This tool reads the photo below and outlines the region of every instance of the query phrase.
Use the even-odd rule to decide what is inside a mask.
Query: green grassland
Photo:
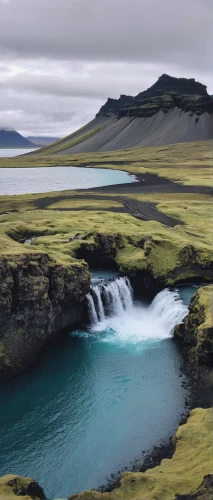
[[[0,258],[12,264],[27,254],[34,263],[37,255],[48,254],[53,261],[72,269],[82,256],[101,251],[110,256],[121,272],[133,276],[144,272],[150,274],[161,286],[172,285],[179,281],[195,278],[209,282],[213,281],[212,230],[212,203],[209,195],[194,193],[124,193],[105,193],[100,190],[95,192],[87,191],[81,193],[73,191],[11,196],[0,196]],[[162,461],[160,466],[142,473],[124,473],[120,487],[110,493],[86,492],[74,498],[83,500],[96,499],[175,500],[175,493],[186,494],[197,489],[203,479],[204,475],[212,472],[211,410],[196,409],[192,412],[187,424],[180,427],[175,438],[176,450],[172,459]],[[4,159],[0,160],[0,167],[28,167],[93,164],[98,167],[119,169],[134,173],[155,173],[184,185],[210,185],[212,181],[212,152],[213,140],[198,143],[180,144],[166,147],[137,149],[110,153],[100,153],[64,156],[45,156],[31,155],[27,157]],[[161,223],[156,220],[142,220],[124,212],[124,199],[132,199],[137,201],[155,204],[158,211],[179,220],[174,227]],[[13,492],[3,477],[0,481],[0,498],[13,498]],[[35,238],[30,245],[24,243],[29,236]],[[210,306],[205,318],[209,329]]]
[[[75,154],[69,155],[55,155],[51,149],[57,146],[50,146],[32,154],[14,158],[0,158],[0,168],[7,167],[22,167],[65,166],[71,165],[76,166],[86,165],[101,168],[107,168],[127,171],[134,174],[153,173],[157,174],[162,177],[166,177],[176,182],[187,185],[212,185],[213,151],[213,140],[206,141],[183,143],[165,146],[142,148],[138,148],[112,152]],[[75,141],[74,137],[71,141]]]
[[[147,270],[157,279],[166,284],[174,283],[178,279],[194,277],[210,277],[208,270],[211,266],[212,259],[211,218],[211,200],[209,195],[188,193],[154,193],[124,194],[119,193],[103,194],[101,189],[94,194],[89,191],[81,192],[81,199],[76,199],[77,192],[68,191],[35,195],[7,196],[0,196],[1,213],[0,218],[0,252],[5,255],[9,253],[47,252],[54,259],[69,265],[74,261],[80,248],[91,251],[98,247],[98,235],[114,237],[115,261],[122,272],[132,273]],[[106,168],[121,169],[133,173],[154,173],[184,185],[212,185],[213,140],[193,143],[102,153],[94,153],[65,156],[41,156],[34,154],[17,158],[0,159],[0,166],[32,167],[62,165],[79,165],[86,164]],[[140,220],[124,212],[123,207],[124,196],[126,200],[131,199],[155,203],[158,210],[169,216],[179,220],[180,224],[170,227],[155,220]],[[23,244],[25,236],[37,236],[31,246]],[[49,152],[49,147],[42,150],[45,154]],[[72,133],[69,140],[76,140]],[[39,203],[45,198],[45,205]],[[79,238],[73,239],[77,233]]]
[[[109,237],[114,241],[115,253],[115,260],[121,272],[134,273],[140,270],[150,270],[154,277],[166,284],[171,284],[179,279],[207,276],[212,257],[211,220],[211,201],[209,195],[162,193],[153,193],[142,195],[134,195],[135,199],[157,203],[157,210],[180,220],[180,224],[172,227],[161,224],[155,220],[143,221],[125,213],[119,212],[122,208],[121,195],[116,196],[112,199],[100,193],[100,202],[97,193],[94,199],[92,193],[85,199],[75,199],[76,192],[61,192],[36,195],[4,196],[0,197],[1,212],[0,219],[0,247],[1,255],[43,252],[48,253],[55,261],[71,266],[75,261],[79,248],[92,251],[99,246],[98,236]],[[39,209],[39,204],[45,196],[48,206],[44,209]],[[36,236],[31,245],[23,244],[25,239],[31,236]],[[60,201],[55,202],[55,194],[60,195]],[[112,212],[115,207],[117,212]]]

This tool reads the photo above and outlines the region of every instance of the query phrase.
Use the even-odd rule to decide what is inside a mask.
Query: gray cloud
[[[171,63],[174,59],[185,66],[189,64],[202,67],[208,67],[211,48],[209,44],[212,34],[213,11],[211,2],[203,0],[188,0],[184,1],[164,0],[100,0],[25,0],[14,0],[1,6],[0,27],[0,44],[2,52],[19,56],[36,57],[48,57],[71,60],[108,61],[167,61]]]
[[[213,94],[212,61],[212,30],[213,12],[211,0],[115,0],[0,0],[0,48],[1,52],[0,79],[1,98],[0,117],[1,125],[13,127],[25,133],[53,133],[62,135],[70,132],[92,118],[107,97],[118,97],[120,93],[136,94],[154,83],[157,78],[164,72],[177,76],[193,77],[208,85],[209,92]]]

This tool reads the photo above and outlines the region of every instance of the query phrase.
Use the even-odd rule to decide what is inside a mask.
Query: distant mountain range
[[[0,148],[35,148],[35,145],[16,131],[11,129],[0,129]]]
[[[122,94],[118,99],[109,98],[106,103],[102,106],[94,119],[83,127],[55,144],[50,145],[42,150],[42,154],[51,154],[58,153],[62,154],[83,153],[98,151],[105,151],[120,150],[128,148],[163,145],[181,142],[186,142],[213,139],[213,101],[212,96],[208,95],[206,86],[192,79],[177,78],[164,74],[151,87],[135,96],[127,96]]]
[[[62,138],[57,137],[41,136],[38,137],[34,136],[28,136],[27,139],[36,146],[41,147],[48,145],[60,140]]]
[[[41,137],[31,136],[26,138],[16,131],[11,129],[5,129],[0,129],[0,148],[31,148],[42,147],[51,144],[56,141],[60,140],[60,138],[47,136]]]

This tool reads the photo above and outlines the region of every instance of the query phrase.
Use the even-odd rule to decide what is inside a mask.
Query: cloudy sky
[[[0,107],[0,127],[11,127],[26,135],[47,135],[64,136],[91,120],[108,97],[118,97],[122,94],[134,95],[152,85],[163,72],[175,76],[194,77],[208,86],[208,93],[213,94],[212,50],[213,42],[213,0],[208,0],[0,0],[0,90],[1,94]]]

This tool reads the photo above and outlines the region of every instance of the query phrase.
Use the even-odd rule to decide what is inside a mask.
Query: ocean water
[[[57,167],[25,168],[0,168],[0,195],[6,195],[49,192],[66,190],[85,189],[102,186],[136,182],[136,177],[125,172],[116,170],[92,168],[68,167],[59,166]]]
[[[133,302],[129,283],[123,278],[116,278],[114,282],[106,280],[112,276],[107,276],[98,289],[98,274],[94,277],[91,294],[97,317],[90,325],[72,332],[48,347],[34,366],[21,376],[0,387],[1,410],[0,415],[0,475],[10,473],[33,477],[42,485],[48,498],[63,498],[89,488],[96,488],[105,483],[110,475],[126,467],[130,469],[132,461],[142,458],[142,450],[151,450],[153,446],[170,437],[178,426],[188,392],[182,385],[181,371],[182,357],[172,337],[174,324],[182,320],[187,313],[187,306],[182,302],[196,290],[191,286],[182,287],[181,297],[178,291],[165,290],[157,295],[150,306]],[[108,314],[104,313],[108,306]]]

